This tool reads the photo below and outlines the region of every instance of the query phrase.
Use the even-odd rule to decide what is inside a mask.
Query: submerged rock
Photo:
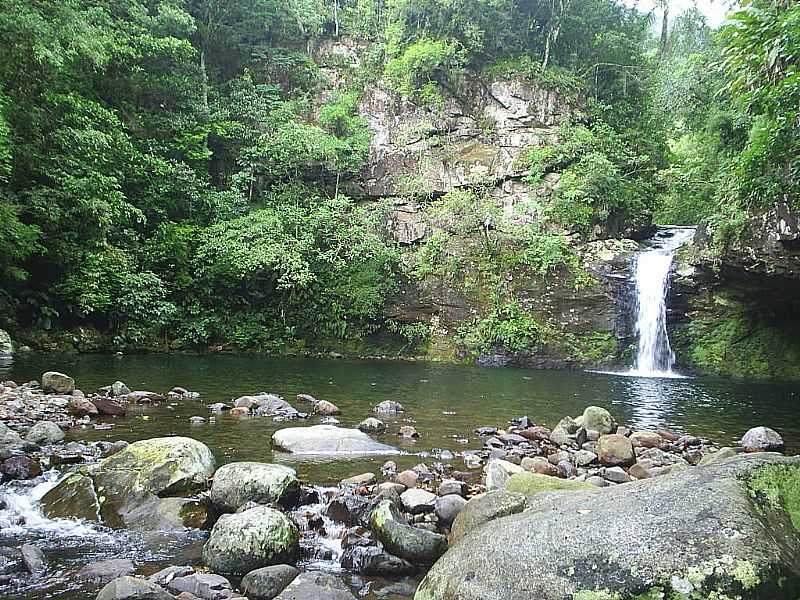
[[[276,565],[272,566],[260,568],[249,572],[242,578],[241,585],[242,593],[250,600],[271,600],[283,591],[300,573],[296,568],[290,565]]]
[[[37,574],[45,571],[47,564],[43,551],[35,545],[29,544],[23,544],[20,549],[23,562],[27,571],[32,574]]]
[[[423,565],[429,565],[436,561],[447,549],[447,542],[444,536],[422,529],[413,527],[408,524],[390,500],[382,500],[373,512],[370,520],[371,526],[377,537],[389,552],[414,564]]]
[[[467,534],[437,562],[417,589],[415,600],[475,600],[489,598],[496,600],[562,600],[611,598],[622,600],[649,597],[743,598],[761,600],[796,597],[800,591],[800,576],[795,561],[800,552],[798,493],[800,486],[800,458],[788,458],[774,454],[761,453],[741,456],[703,467],[690,468],[677,475],[644,480],[594,491],[572,491],[534,496],[525,512],[491,521]]]
[[[203,549],[203,560],[213,571],[226,574],[243,575],[257,568],[290,562],[294,560],[298,553],[299,532],[289,518],[279,511],[265,507],[256,507],[239,513],[222,516],[215,525],[208,540]]]
[[[285,507],[291,507],[297,500],[301,489],[294,469],[283,465],[253,462],[238,462],[227,464],[219,468],[215,474],[211,489],[211,501],[225,512],[233,512],[249,502],[260,504],[280,504]]]
[[[386,431],[387,427],[385,423],[376,418],[372,417],[368,417],[359,423],[358,429],[364,432],[373,433],[380,433]]]
[[[347,429],[329,425],[314,425],[316,426],[286,428],[275,432],[272,437],[272,444],[277,449],[296,454],[393,454],[400,452],[396,448],[377,442],[364,433],[356,429]]]

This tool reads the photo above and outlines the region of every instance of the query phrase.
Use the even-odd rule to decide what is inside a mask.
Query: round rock
[[[250,501],[259,504],[279,504],[285,507],[291,507],[299,498],[300,486],[294,469],[283,465],[253,462],[237,462],[224,465],[216,471],[211,489],[211,501],[225,512],[234,512]]]

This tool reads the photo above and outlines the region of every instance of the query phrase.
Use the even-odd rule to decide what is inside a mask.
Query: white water
[[[666,313],[666,299],[670,282],[670,271],[676,251],[694,235],[694,228],[674,228],[660,231],[650,249],[637,255],[634,270],[634,277],[636,292],[636,319],[637,351],[635,367],[626,375],[645,377],[682,377],[673,371],[675,356],[671,348],[667,330]]]

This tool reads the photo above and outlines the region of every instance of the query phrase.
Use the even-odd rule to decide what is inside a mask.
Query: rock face
[[[238,462],[225,465],[219,468],[215,474],[211,490],[211,501],[224,512],[232,512],[249,502],[260,504],[278,503],[286,507],[292,506],[299,496],[299,483],[294,469],[281,465],[251,462]]]
[[[413,527],[406,522],[390,500],[383,500],[374,510],[371,517],[371,526],[377,537],[389,552],[414,564],[421,565],[431,564],[444,553],[447,548],[447,542],[444,536],[425,530]]]
[[[335,454],[348,455],[383,454],[396,454],[400,451],[390,446],[376,442],[366,434],[356,429],[347,429],[329,425],[317,425],[308,427],[285,428],[274,433],[272,437],[272,444],[277,449],[296,454]]]
[[[800,547],[797,487],[800,480],[800,458],[787,458],[777,454],[763,453],[738,456],[727,460],[682,471],[679,475],[649,479],[595,491],[573,491],[538,495],[530,499],[526,512],[494,520],[466,535],[439,560],[419,586],[414,600],[476,600],[486,598],[504,600],[628,599],[650,597],[744,598],[758,600],[796,597],[800,591],[800,574],[796,562]]]
[[[41,384],[44,391],[60,394],[71,394],[75,388],[75,383],[73,378],[60,372],[51,371],[43,374]]]
[[[203,560],[213,571],[226,574],[243,575],[257,568],[290,562],[297,556],[299,536],[297,528],[283,513],[267,507],[255,507],[240,513],[221,516],[215,525],[208,540],[203,549]]]

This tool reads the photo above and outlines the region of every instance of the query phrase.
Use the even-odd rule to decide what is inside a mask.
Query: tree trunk
[[[668,49],[668,29],[669,7],[668,3],[666,0],[662,2],[663,12],[663,16],[660,43],[660,61],[664,61],[666,57]]]

